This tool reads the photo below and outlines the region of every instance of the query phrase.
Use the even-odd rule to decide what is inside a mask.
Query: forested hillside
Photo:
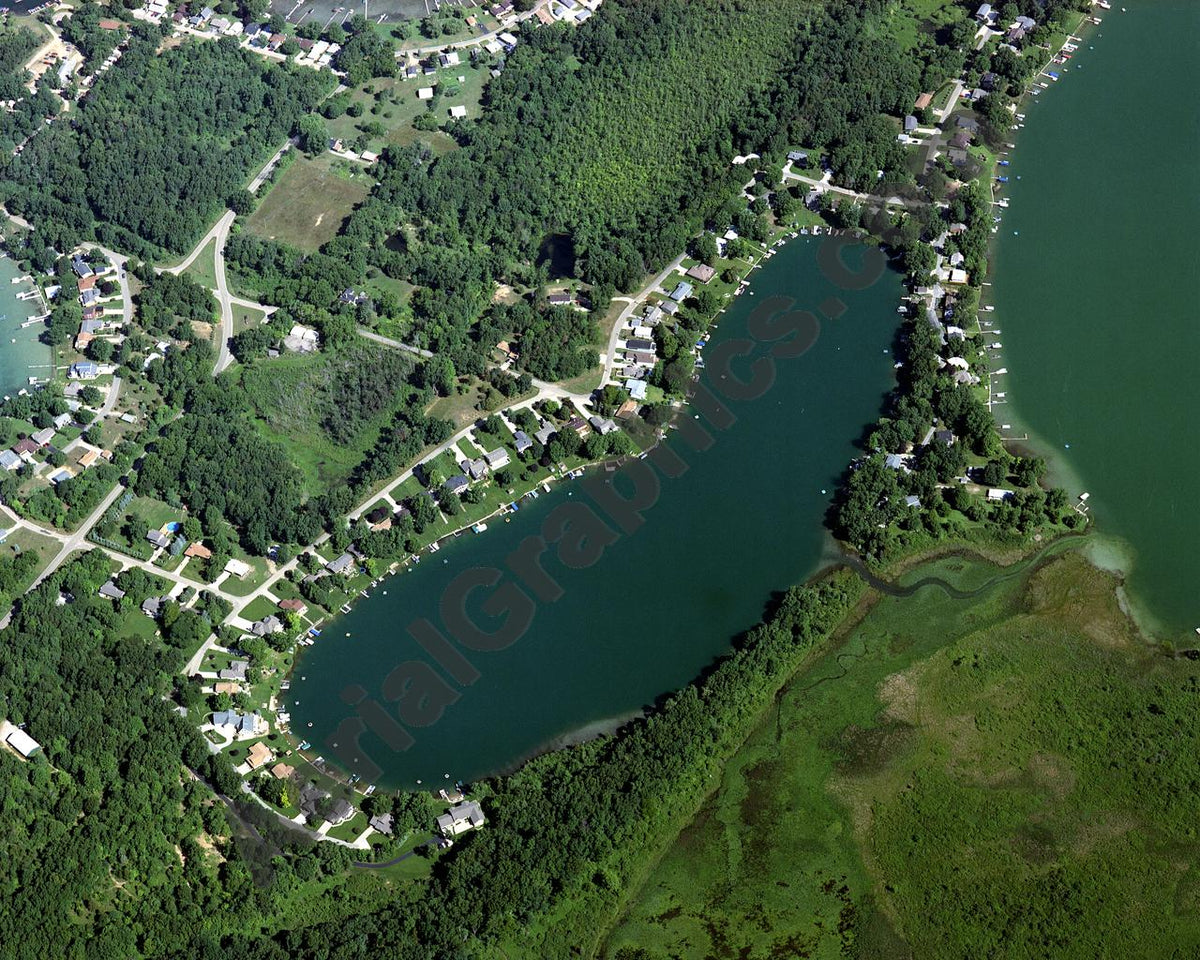
[[[40,236],[58,249],[66,250],[82,239],[95,238],[121,250],[147,256],[159,249],[181,252],[190,246],[215,218],[224,203],[273,152],[328,88],[331,79],[316,72],[277,65],[238,48],[232,41],[182,44],[158,55],[159,30],[147,24],[138,24],[128,49],[114,67],[101,77],[79,106],[71,123],[57,122],[37,135],[23,152],[5,163],[1,194],[10,210],[38,223]]]

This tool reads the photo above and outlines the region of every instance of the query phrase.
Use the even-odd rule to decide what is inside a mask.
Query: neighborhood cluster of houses
[[[119,335],[125,321],[123,310],[120,305],[121,292],[111,288],[113,283],[108,278],[116,272],[107,259],[88,260],[79,252],[72,256],[72,269],[77,281],[82,312],[80,328],[74,342],[76,349],[83,353],[98,336]],[[112,373],[116,367],[106,370],[93,361],[86,360],[71,364],[68,377],[75,380],[94,380],[103,373]],[[47,299],[55,299],[60,293],[60,286],[51,286],[44,291]],[[117,302],[116,309],[105,309],[114,298]]]
[[[1014,44],[1023,40],[1037,27],[1037,23],[1034,19],[1027,16],[1018,16],[1006,27],[1002,25],[1002,17],[1001,12],[988,3],[982,3],[976,11],[974,18],[985,27],[996,33],[1003,34],[1007,43]]]
[[[48,481],[55,486],[100,462],[112,460],[112,452],[89,444],[80,436],[63,444],[61,448],[55,445],[54,441],[60,430],[70,426],[74,420],[73,413],[67,411],[54,419],[54,425],[34,432],[19,441],[10,448],[0,451],[0,468],[6,471],[15,471],[26,465],[36,478],[48,473]],[[51,457],[63,464],[56,467],[51,464]]]
[[[617,350],[621,357],[620,365],[615,370],[615,378],[622,382],[632,402],[640,403],[646,401],[650,375],[659,359],[653,335],[654,328],[665,322],[670,323],[679,310],[682,303],[692,296],[696,289],[695,284],[708,284],[715,275],[715,268],[699,262],[688,269],[665,298],[646,302],[640,316],[633,318],[631,326],[622,330],[623,337],[617,341]],[[729,241],[738,237],[737,232],[731,229],[719,241],[718,248],[721,252]],[[616,413],[621,419],[636,412],[636,406],[630,413],[623,407]]]

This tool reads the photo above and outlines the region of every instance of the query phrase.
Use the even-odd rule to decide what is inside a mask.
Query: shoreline
[[[21,318],[11,317],[6,312],[0,311],[0,323],[9,340],[5,347],[17,349],[13,352],[19,354],[24,351],[25,343],[14,336],[33,324],[36,318],[48,315],[49,307],[45,300],[41,289],[29,274],[20,274],[20,264],[7,252],[0,252],[0,256],[12,269],[14,274],[7,287],[0,283],[0,288],[8,292],[12,301],[19,306],[24,314]],[[30,378],[36,378],[38,385],[51,381],[55,372],[53,348],[36,340],[29,342],[39,349],[42,362],[36,362],[31,350],[28,358],[23,358],[21,381],[6,385],[0,382],[0,392],[6,396],[19,395],[32,388]]]
[[[1149,640],[1165,639],[1184,632],[1169,627],[1128,587],[1126,580],[1137,558],[1136,550],[1130,543],[1115,534],[1094,530],[1082,549],[1088,562],[1121,578],[1119,589],[1122,605],[1141,633]],[[1071,492],[1080,512],[1094,525],[1095,519],[1086,498],[1090,498],[1086,482],[1068,456],[1042,436],[1026,422],[1015,399],[1006,405],[1014,411],[1007,419],[1013,431],[1019,430],[1024,436],[1004,440],[1005,447],[1022,454],[1029,453],[1042,458],[1047,464],[1046,482]],[[1067,52],[1066,47],[1073,44],[1079,47],[1098,38],[1097,30],[1102,24],[1092,22],[1097,13],[1093,2],[1093,10],[1076,14],[1077,20],[1057,50],[1051,50],[1048,58],[1029,80],[1021,97],[1014,102],[1013,127],[1008,132],[1010,140],[996,156],[1012,159],[1020,146],[1021,134],[1028,120],[1019,120],[1018,116],[1043,97],[1033,94],[1035,89],[1053,89],[1040,87],[1039,82],[1054,65],[1055,58]],[[1002,269],[999,254],[1000,230],[989,240],[987,279],[980,297],[980,307],[1001,307],[986,290]],[[999,420],[993,412],[999,434],[1004,438]],[[999,369],[1006,369],[1005,361],[998,360]],[[1099,10],[1099,14],[1116,14],[1110,10]],[[991,196],[996,197],[994,182],[990,188]]]

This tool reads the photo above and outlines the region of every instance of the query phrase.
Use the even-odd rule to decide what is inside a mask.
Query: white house
[[[447,837],[453,837],[469,830],[481,827],[486,821],[479,803],[475,801],[468,801],[451,807],[447,813],[437,818],[437,825],[440,832]]]

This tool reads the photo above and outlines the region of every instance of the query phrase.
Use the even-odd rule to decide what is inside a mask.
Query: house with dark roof
[[[330,573],[344,575],[348,575],[354,571],[355,564],[353,555],[349,552],[345,552],[324,566]]]
[[[691,296],[694,288],[688,282],[680,281],[670,295],[670,299],[676,303],[679,303]]]
[[[147,532],[146,539],[158,548],[167,548],[170,544],[171,538],[159,530],[153,529]]]
[[[126,595],[125,591],[116,586],[115,582],[110,579],[101,586],[99,590],[99,595],[108,599],[116,600],[120,600]]]
[[[460,495],[468,488],[470,482],[465,475],[460,474],[449,478],[443,483],[442,488],[449,493]]]
[[[508,451],[502,447],[498,447],[485,454],[485,459],[488,466],[493,471],[501,469],[508,465],[510,461],[510,457]]]
[[[439,830],[443,836],[450,837],[456,836],[466,831],[482,827],[486,820],[480,805],[477,801],[468,801],[451,807],[446,814],[438,817],[436,822]]]

